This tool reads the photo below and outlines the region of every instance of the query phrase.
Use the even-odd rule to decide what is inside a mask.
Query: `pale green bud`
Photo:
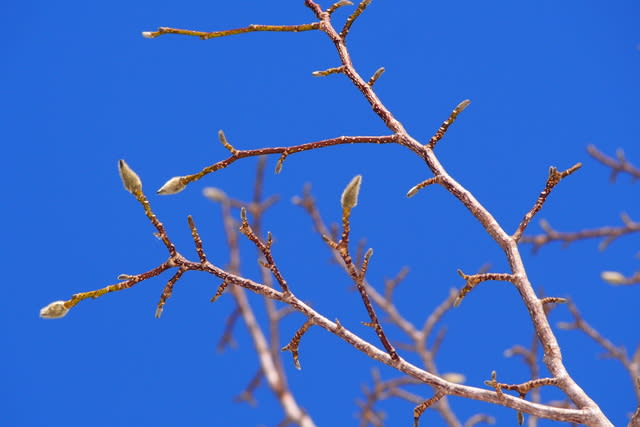
[[[343,209],[349,210],[357,205],[362,176],[358,175],[351,180],[344,190],[341,197],[341,205]]]

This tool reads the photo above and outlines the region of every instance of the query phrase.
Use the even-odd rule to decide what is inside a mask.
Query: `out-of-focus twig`
[[[604,357],[616,359],[620,362],[630,375],[638,404],[640,406],[640,387],[636,387],[637,382],[640,378],[640,344],[630,359],[625,348],[616,346],[609,340],[601,334],[585,320],[573,302],[569,301],[567,306],[573,317],[573,322],[560,322],[557,327],[567,330],[580,330],[598,344],[606,351]]]
[[[626,160],[623,149],[618,149],[616,152],[616,159],[613,158],[606,155],[600,151],[593,145],[588,145],[587,150],[590,155],[601,163],[611,168],[611,174],[610,178],[613,183],[615,181],[619,173],[624,172],[629,174],[632,178],[634,180],[640,179],[640,169],[635,166]]]
[[[553,229],[546,220],[540,221],[540,225],[544,232],[538,235],[524,236],[521,238],[520,243],[532,243],[534,253],[538,251],[542,246],[555,241],[561,241],[565,247],[575,241],[594,238],[604,238],[599,246],[600,251],[606,249],[609,244],[619,237],[633,233],[640,232],[640,222],[635,222],[631,220],[629,216],[623,213],[621,217],[624,225],[619,227],[612,227],[608,226],[592,229],[587,229],[575,232],[560,232]]]

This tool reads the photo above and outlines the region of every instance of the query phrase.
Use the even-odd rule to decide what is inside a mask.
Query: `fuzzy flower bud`
[[[466,381],[466,377],[462,374],[453,372],[448,373],[442,374],[442,378],[447,381],[457,384],[462,384]]]
[[[144,31],[146,32],[142,32],[142,36],[145,38],[154,38],[153,33],[149,31]]]
[[[203,191],[203,195],[211,200],[215,202],[219,202],[223,201],[227,199],[227,195],[221,190],[217,188],[213,187],[206,187]]]
[[[625,276],[618,272],[614,271],[603,271],[601,274],[601,278],[608,283],[614,285],[618,285],[623,284],[627,281],[626,280]]]
[[[469,106],[471,102],[469,99],[465,99],[456,106],[455,109],[459,114],[461,112]]]
[[[184,177],[180,176],[177,176],[170,179],[158,190],[156,194],[165,195],[175,194],[182,191],[186,186],[183,180]]]
[[[119,172],[121,179],[126,190],[132,193],[142,190],[142,184],[141,180],[137,174],[133,171],[125,161],[121,159],[118,164]]]
[[[362,178],[361,175],[357,175],[351,180],[344,190],[341,197],[341,202],[342,208],[346,210],[350,210],[357,205],[361,181]]]
[[[69,309],[64,306],[65,301],[54,301],[40,310],[40,317],[43,318],[53,319],[58,318],[62,318],[68,313]]]

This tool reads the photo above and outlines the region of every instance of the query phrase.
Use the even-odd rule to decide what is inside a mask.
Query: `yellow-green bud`
[[[345,188],[342,194],[341,199],[341,205],[343,209],[347,210],[351,209],[357,205],[362,176],[358,175],[353,178]]]

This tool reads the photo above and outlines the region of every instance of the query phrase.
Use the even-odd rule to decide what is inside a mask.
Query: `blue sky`
[[[257,408],[230,402],[253,377],[258,363],[244,326],[236,327],[237,348],[218,355],[214,349],[234,304],[229,294],[209,304],[219,281],[193,272],[178,283],[160,321],[152,317],[167,276],[80,305],[59,322],[38,319],[38,310],[47,303],[115,282],[117,274],[144,272],[165,260],[165,253],[138,205],[120,186],[116,165],[122,157],[139,173],[149,194],[172,176],[192,173],[227,156],[215,135],[220,128],[237,148],[289,145],[343,135],[386,135],[383,125],[344,76],[312,77],[310,72],[338,65],[332,43],[320,32],[289,34],[256,33],[206,41],[175,35],[147,41],[139,33],[163,26],[209,31],[255,24],[299,24],[314,19],[301,0],[273,2],[150,1],[2,2],[4,25],[0,132],[5,145],[3,226],[4,290],[0,312],[2,342],[0,407],[7,426],[277,425],[283,417],[279,406],[264,385],[256,392]],[[567,231],[620,223],[619,214],[625,210],[637,221],[638,186],[625,176],[610,184],[608,170],[585,154],[588,143],[611,155],[622,146],[630,160],[640,163],[640,84],[640,7],[636,1],[440,2],[387,2],[376,0],[355,25],[348,41],[356,67],[365,76],[383,65],[387,70],[375,86],[380,97],[413,136],[426,142],[456,104],[467,97],[473,101],[436,149],[446,169],[484,204],[507,230],[513,230],[539,194],[551,164],[563,170],[581,160],[585,166],[558,186],[528,231],[539,231],[537,220],[546,217],[555,228]],[[418,325],[460,280],[455,269],[471,272],[488,262],[497,273],[505,271],[505,258],[469,213],[441,188],[430,188],[407,200],[405,191],[431,175],[419,159],[399,146],[341,146],[289,157],[280,175],[267,174],[265,192],[280,195],[280,201],[264,219],[276,239],[274,255],[294,291],[328,317],[337,318],[375,343],[375,334],[358,324],[367,317],[347,278],[333,263],[306,215],[289,201],[309,181],[326,221],[339,221],[339,194],[354,174],[364,175],[359,204],[353,214],[353,240],[364,237],[375,252],[367,277],[376,287],[407,265],[412,270],[395,295],[399,308]],[[530,281],[550,295],[571,297],[594,327],[632,352],[638,344],[637,311],[640,287],[610,288],[598,278],[603,269],[631,274],[638,269],[638,237],[632,236],[615,242],[603,253],[594,241],[544,247],[535,257],[527,246],[522,249]],[[494,368],[505,383],[527,380],[527,368],[518,360],[505,359],[502,351],[514,344],[529,345],[531,332],[527,314],[512,286],[491,281],[475,290],[443,320],[448,332],[437,362],[441,372],[462,372],[470,385],[480,386]],[[354,425],[361,384],[371,384],[371,368],[378,366],[384,379],[398,377],[320,329],[313,329],[302,339],[300,373],[287,363],[291,390],[319,425]],[[222,266],[228,261],[218,207],[202,197],[202,188],[213,185],[240,199],[250,199],[256,160],[250,158],[198,182],[171,198],[151,195],[151,204],[182,252],[194,258],[186,217],[192,213],[201,231],[210,260]],[[578,332],[557,331],[569,372],[603,408],[615,425],[623,425],[635,406],[630,379],[616,361],[598,359],[601,350]],[[513,425],[516,416],[509,410],[453,398],[450,403],[462,420],[479,411],[497,416],[499,425]],[[414,405],[391,399],[378,408],[387,411],[388,426],[408,425]],[[257,278],[252,247],[243,243],[245,275]],[[304,321],[294,314],[283,323],[282,336],[286,341]],[[551,315],[553,323],[571,318],[562,306]],[[445,425],[436,415],[426,412],[425,425]],[[391,339],[403,341],[402,333],[389,325]],[[415,387],[412,391],[430,397],[429,387]],[[262,301],[251,299],[260,316]]]

